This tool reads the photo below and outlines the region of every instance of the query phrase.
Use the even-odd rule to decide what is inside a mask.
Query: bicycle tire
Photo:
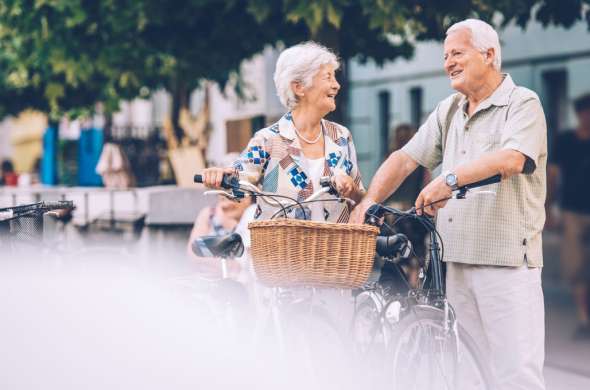
[[[385,306],[381,294],[372,292],[370,293],[365,293],[359,295],[356,300],[354,313],[350,330],[353,346],[353,360],[356,367],[360,367],[359,371],[363,373],[362,378],[354,378],[358,381],[356,388],[366,387],[367,388],[380,388],[386,377],[386,369],[387,343],[390,338],[391,330],[390,324],[385,320],[384,315]]]
[[[351,332],[355,357],[361,361],[365,361],[368,359],[373,360],[372,357],[379,359],[379,357],[385,356],[385,350],[386,340],[388,333],[385,328],[386,324],[383,320],[383,316],[384,304],[376,299],[372,293],[362,293],[356,299],[355,308],[351,324]]]
[[[329,387],[336,388],[345,388],[348,383],[348,378],[342,374],[348,372],[347,368],[350,364],[349,357],[349,346],[343,334],[330,313],[321,306],[317,305],[310,306],[305,304],[296,305],[286,312],[284,318],[288,320],[285,331],[288,353],[293,362],[303,363],[305,367],[302,367],[310,381],[309,385],[314,387],[323,388]]]
[[[487,367],[483,362],[477,347],[473,340],[458,323],[445,332],[444,326],[445,316],[443,310],[430,306],[417,305],[410,308],[408,312],[395,327],[392,341],[388,355],[388,367],[392,367],[390,380],[393,389],[420,389],[424,388],[435,389],[476,389],[487,390],[491,389],[491,376]],[[440,344],[440,350],[434,349],[430,350],[430,346],[433,342]],[[426,368],[420,366],[421,360],[426,360]],[[470,384],[464,385],[465,376],[467,376]],[[418,337],[412,337],[412,332],[417,332]],[[440,357],[436,356],[438,352],[442,353]],[[470,374],[466,375],[468,369]]]

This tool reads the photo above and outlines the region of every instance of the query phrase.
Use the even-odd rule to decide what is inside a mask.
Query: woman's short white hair
[[[298,44],[283,50],[278,58],[274,75],[274,81],[279,99],[284,106],[290,110],[294,109],[298,105],[298,100],[292,89],[291,82],[302,82],[305,88],[310,86],[313,78],[317,73],[322,65],[331,64],[335,70],[339,68],[340,64],[336,55],[326,47],[311,41]]]
[[[447,30],[446,35],[448,35],[461,29],[470,29],[472,45],[477,49],[483,52],[491,48],[494,48],[495,57],[492,66],[499,72],[501,68],[501,49],[498,34],[492,26],[482,20],[474,19],[468,19],[454,24]]]

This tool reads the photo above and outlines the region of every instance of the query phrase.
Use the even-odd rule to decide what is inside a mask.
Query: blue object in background
[[[49,185],[53,185],[57,184],[57,141],[58,133],[57,126],[51,125],[45,130],[43,137],[43,152],[41,162],[41,166],[40,179],[42,184]]]
[[[90,128],[81,130],[78,147],[78,185],[83,186],[102,186],[102,179],[95,171],[102,149],[104,138],[102,129]]]

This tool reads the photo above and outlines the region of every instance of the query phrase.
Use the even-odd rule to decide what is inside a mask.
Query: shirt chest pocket
[[[500,132],[494,133],[481,132],[483,133],[473,133],[473,146],[474,150],[481,153],[494,151],[500,149],[501,141],[501,136]]]

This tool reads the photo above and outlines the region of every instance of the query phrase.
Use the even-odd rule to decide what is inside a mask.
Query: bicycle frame
[[[427,229],[429,236],[429,248],[431,277],[432,279],[431,284],[428,289],[421,288],[414,290],[410,290],[409,295],[417,299],[417,305],[431,305],[444,311],[444,329],[446,333],[456,326],[456,316],[452,307],[448,302],[446,295],[446,287],[443,278],[442,260],[441,256],[442,244],[439,240],[440,238],[432,218],[425,215],[418,215],[414,208],[406,212],[398,210],[377,204],[375,204],[368,209],[365,216],[365,222],[378,226],[381,219],[385,213],[389,213],[395,216],[402,217],[410,217],[416,219]],[[502,176],[496,175],[476,182],[464,185],[458,188],[453,196],[441,200],[458,199],[465,199],[469,190],[475,188],[500,182]],[[375,290],[371,294],[380,294]],[[420,302],[420,298],[425,298],[424,302]],[[391,302],[387,302],[385,306],[386,307]]]

